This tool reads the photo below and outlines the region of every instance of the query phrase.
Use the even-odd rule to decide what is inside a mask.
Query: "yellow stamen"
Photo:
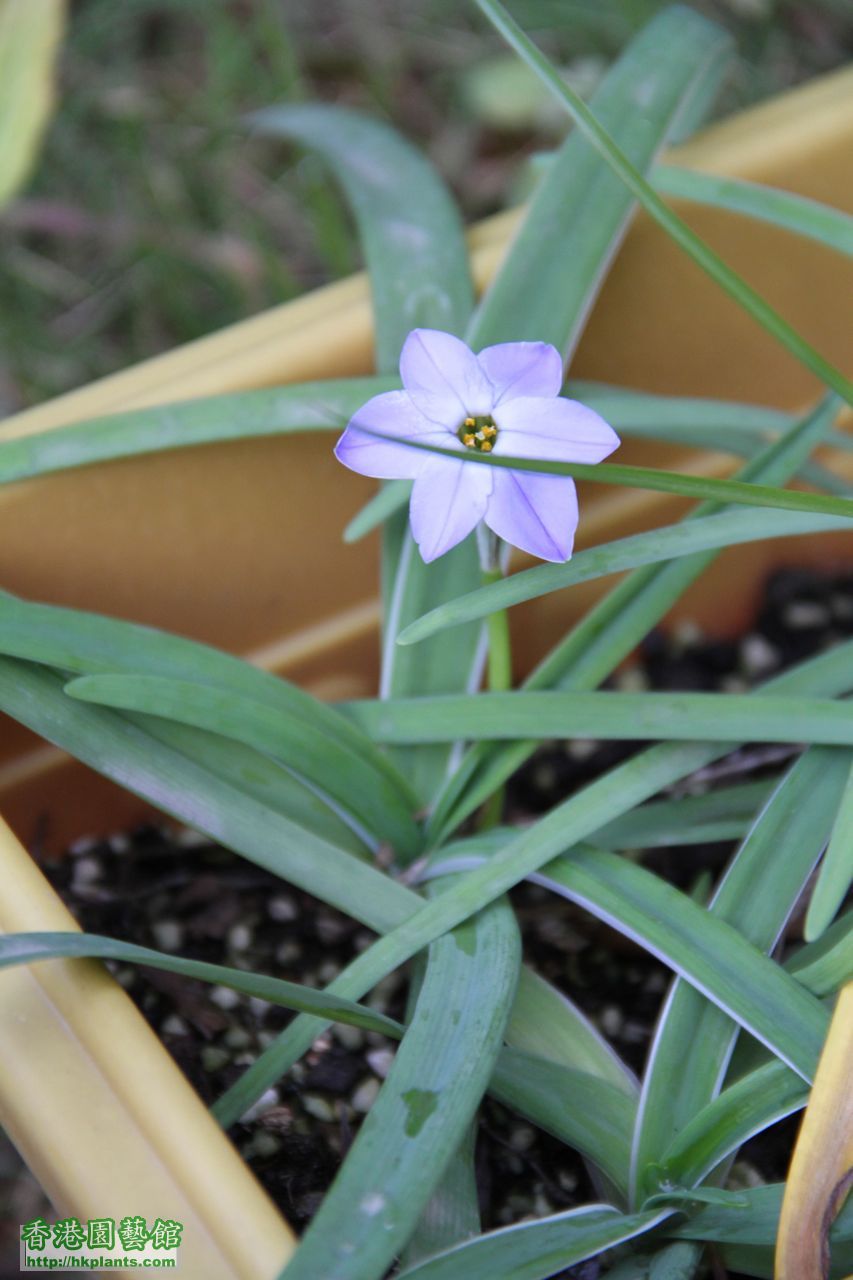
[[[492,451],[493,446],[490,441],[483,441],[480,447],[482,452],[488,452]]]

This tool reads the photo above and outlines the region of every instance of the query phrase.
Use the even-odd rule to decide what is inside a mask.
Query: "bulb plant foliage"
[[[504,262],[484,296],[475,302],[462,226],[439,174],[390,127],[330,105],[269,108],[252,127],[318,152],[339,178],[358,225],[374,298],[377,376],[277,388],[116,416],[0,444],[2,482],[135,453],[276,432],[325,431],[342,464],[385,482],[347,536],[382,526],[382,680],[375,699],[331,706],[235,658],[176,636],[89,614],[0,596],[0,708],[97,769],[372,930],[376,940],[323,991],[87,935],[29,934],[0,938],[0,965],[87,954],[162,967],[277,1002],[297,1015],[212,1108],[223,1126],[233,1124],[337,1021],[380,1031],[400,1041],[392,1066],[321,1207],[282,1274],[286,1279],[545,1280],[589,1259],[612,1280],[708,1275],[709,1259],[750,1276],[771,1277],[784,1185],[733,1188],[728,1175],[741,1144],[807,1105],[838,993],[853,971],[853,933],[840,907],[850,880],[853,643],[839,645],[744,694],[611,693],[598,688],[725,547],[761,539],[853,529],[853,503],[842,478],[812,456],[821,443],[843,441],[834,424],[850,383],[701,242],[659,197],[658,189],[725,204],[850,254],[851,219],[781,192],[709,185],[701,175],[655,167],[661,148],[698,125],[731,60],[728,36],[691,10],[665,10],[637,38],[584,105],[494,0],[479,7],[562,102],[575,125],[540,174]],[[565,381],[584,321],[626,226],[638,205],[825,385],[820,399],[800,417],[753,405],[676,399]],[[508,891],[527,878],[566,898],[661,959],[673,975],[640,1081],[572,1002],[571,974],[553,987],[526,964]],[[479,1222],[471,1136],[486,1094],[583,1155],[599,1193],[597,1202],[485,1232]],[[542,740],[577,736],[652,741],[521,830],[502,822],[503,785]],[[577,477],[700,498],[683,521],[574,553]],[[514,690],[507,610],[515,604],[618,572],[625,574]],[[627,851],[704,840],[710,824],[740,842],[722,879],[701,901],[674,887]],[[745,742],[800,743],[802,750],[772,778],[678,801],[666,790]],[[728,481],[603,461],[632,434],[740,454],[740,470]],[[402,1024],[360,1003],[378,982],[403,965],[412,985]],[[853,1269],[853,1211],[841,1208],[830,1235],[832,1277]],[[807,883],[814,886],[802,945],[776,950]],[[812,1170],[828,1203],[842,1176],[830,1158]],[[543,561],[505,576],[510,544]],[[684,316],[701,344],[703,317]]]

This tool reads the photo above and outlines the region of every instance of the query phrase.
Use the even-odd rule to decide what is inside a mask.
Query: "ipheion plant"
[[[336,457],[351,470],[376,478],[414,480],[409,507],[412,532],[424,561],[430,562],[443,555],[482,523],[500,539],[546,561],[562,562],[570,559],[578,517],[577,493],[571,477],[481,465],[475,455],[504,453],[508,457],[587,464],[600,462],[619,446],[619,436],[594,410],[562,396],[563,364],[557,348],[544,342],[512,342],[489,346],[476,355],[463,341],[447,332],[418,328],[409,334],[401,351],[400,368],[403,390],[377,394],[355,413],[335,448]],[[458,459],[406,443],[454,450]]]

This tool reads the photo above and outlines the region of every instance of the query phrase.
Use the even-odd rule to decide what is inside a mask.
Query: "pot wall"
[[[335,464],[327,440],[306,437],[209,446],[92,467],[0,489],[0,584],[16,594],[150,623],[252,656],[325,697],[369,695],[377,682],[377,537],[350,547],[341,543],[340,530],[371,493],[372,485]],[[818,383],[713,284],[642,214],[636,218],[590,320],[572,372],[578,376],[659,392],[750,400],[797,409],[816,396]],[[369,371],[372,334],[367,281],[354,277],[7,421],[0,434],[12,438],[113,410],[256,386]],[[826,77],[708,130],[669,157],[672,162],[778,185],[853,212],[853,72]],[[681,205],[690,223],[829,358],[850,369],[848,300],[853,292],[853,263],[819,246],[723,211]],[[21,836],[50,850],[83,832],[104,831],[143,814],[141,806],[5,721],[0,734],[0,804]],[[689,616],[719,634],[745,623],[762,580],[774,564],[849,562],[853,541],[842,535],[736,548],[686,596],[673,617]],[[671,521],[686,505],[660,495],[582,485],[579,547]],[[604,580],[515,610],[517,666],[521,675],[610,583]],[[619,460],[717,475],[731,471],[731,458],[634,441],[621,449]],[[517,221],[514,212],[478,225],[470,235],[474,267],[480,286],[492,276]],[[689,322],[701,316],[701,342]],[[853,455],[841,459],[853,479]],[[216,566],[209,581],[197,566]]]

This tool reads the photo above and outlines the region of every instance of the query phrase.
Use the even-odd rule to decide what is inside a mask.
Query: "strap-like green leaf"
[[[88,613],[35,604],[0,594],[0,652],[78,674],[117,673],[148,675],[190,682],[225,696],[229,693],[263,703],[277,719],[283,737],[294,744],[296,769],[307,775],[308,749],[300,769],[299,739],[303,734],[307,749],[313,743],[312,781],[351,812],[365,814],[365,802],[373,815],[364,823],[372,830],[374,819],[382,825],[384,836],[406,851],[418,850],[420,837],[412,815],[416,801],[404,779],[378,750],[344,717],[291,684],[221,651],[157,630]],[[361,791],[365,787],[374,795],[373,803]]]
[[[764,952],[771,950],[825,844],[849,765],[850,752],[813,749],[800,758],[774,791],[731,863],[708,909],[708,915],[731,924],[743,938]],[[643,1084],[633,1158],[633,1198],[639,1204],[658,1187],[654,1168],[675,1136],[718,1091],[738,1030],[716,1006],[703,1000],[693,988],[677,981],[671,990],[658,1025]]]
[[[658,166],[651,174],[654,187],[663,194],[740,213],[814,240],[848,256],[853,256],[853,218],[847,213],[794,193],[722,175],[706,173],[675,166]]]
[[[560,687],[584,690],[593,688],[615,668],[713,560],[717,553],[716,549],[637,569],[605,596],[544,659],[524,682],[527,689]],[[477,746],[470,749],[460,765],[456,778],[443,789],[430,824],[432,833],[451,830],[531,754],[533,743],[523,743],[511,746]],[[836,410],[834,397],[827,397],[815,410],[787,427],[784,434],[738,472],[739,480],[776,484],[785,483],[802,465],[818,441],[826,437]],[[719,511],[714,504],[702,504],[687,516],[687,525]]]
[[[73,932],[36,932],[0,935],[0,968],[64,957],[69,958],[84,957],[105,959],[140,965],[227,987],[238,992],[293,1010],[312,1014],[397,1038],[403,1034],[403,1027],[394,1020],[361,1005],[329,995],[319,990],[271,977],[215,964],[188,959],[98,935]]]
[[[752,695],[711,693],[535,692],[505,692],[387,700],[367,700],[344,704],[344,709],[374,741],[386,743],[430,743],[457,739],[476,740],[559,739],[579,737],[621,740],[810,742],[831,745],[853,745],[853,704],[824,700],[764,695],[758,707]],[[75,696],[143,710],[171,704],[167,693],[161,701],[153,691],[167,684],[147,678],[131,684],[129,678],[104,676],[75,681],[68,689]]]
[[[566,355],[573,350],[636,203],[631,193],[579,131],[574,131],[552,159],[499,272],[487,292],[467,337],[476,350],[491,343],[526,339],[551,342]],[[592,96],[592,108],[639,170],[646,170],[694,101],[701,97],[707,106],[710,92],[719,85],[732,53],[731,40],[723,30],[682,7],[659,14],[629,45]]]
[[[578,553],[565,565],[551,564],[526,570],[502,581],[481,588],[470,595],[441,606],[412,624],[400,638],[402,644],[415,644],[442,629],[487,616],[492,612],[583,582],[643,565],[657,564],[684,555],[772,538],[853,529],[850,518],[844,517],[775,511],[739,511],[722,513],[634,535]]]
[[[609,1205],[590,1205],[582,1208],[497,1230],[461,1244],[401,1273],[400,1280],[478,1280],[543,1280],[575,1264],[649,1231],[669,1216],[671,1211],[664,1210],[624,1216]]]
[[[288,1280],[314,1280],[319,1276],[334,1276],[338,1280],[380,1280],[411,1232],[469,1125],[490,1078],[516,984],[520,954],[518,931],[511,908],[502,902],[433,943],[417,1005],[390,1072],[341,1169],[286,1272]]]
[[[814,1074],[828,1024],[828,1014],[820,1003],[778,966],[765,957],[735,929],[644,868],[612,854],[590,848],[574,848],[571,857],[560,857],[535,875],[535,879],[583,906],[658,956],[808,1081]]]

